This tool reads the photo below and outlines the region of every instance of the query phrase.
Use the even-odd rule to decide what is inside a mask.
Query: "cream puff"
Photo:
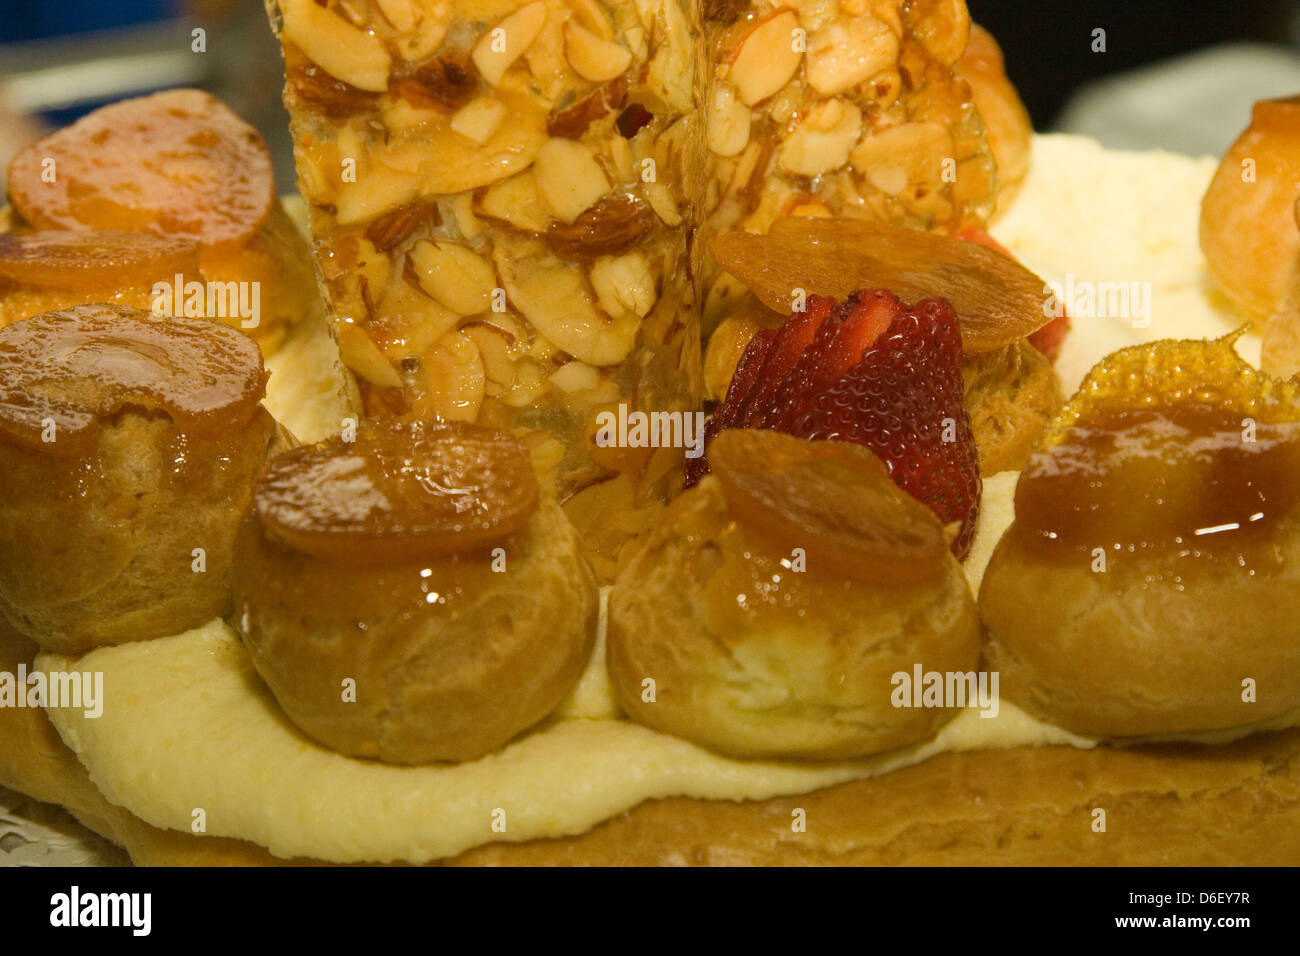
[[[221,324],[198,320],[159,320],[148,313],[111,305],[84,305],[27,319],[0,329],[0,617],[13,632],[58,653],[80,653],[92,647],[153,638],[188,630],[230,610],[231,559],[235,533],[251,495],[253,478],[273,448],[291,441],[261,404],[267,376],[254,341]]]
[[[199,242],[204,285],[163,277],[173,284],[171,313],[219,320],[252,334],[268,353],[281,342],[288,326],[319,306],[308,246],[276,198],[270,153],[261,135],[216,98],[198,90],[173,90],[107,105],[19,151],[8,167],[8,195],[23,224],[44,230],[127,231]]]
[[[1049,431],[1046,444],[1021,474],[1016,490],[1015,519],[991,558],[979,592],[988,667],[1000,673],[1003,695],[1038,717],[1077,733],[1124,737],[1216,730],[1254,725],[1300,706],[1300,440],[1300,387],[1256,372],[1237,357],[1230,338],[1211,341],[1167,341],[1121,350],[1097,365]]]
[[[472,760],[497,749],[548,715],[574,684],[590,656],[598,617],[598,590],[576,532],[552,497],[541,493],[525,447],[505,433],[463,423],[416,422],[364,426],[351,442],[341,437],[281,454],[261,474],[236,548],[235,623],[256,668],[292,722],[308,736],[341,753],[401,764]]]
[[[870,754],[924,739],[955,714],[952,709],[898,707],[896,675],[922,665],[926,671],[972,672],[979,655],[979,627],[972,596],[939,522],[929,509],[896,487],[882,461],[865,448],[840,442],[807,441],[768,430],[738,429],[722,432],[709,447],[713,473],[672,503],[641,549],[619,576],[610,595],[607,658],[610,677],[620,704],[634,720],[736,757],[846,758]]]

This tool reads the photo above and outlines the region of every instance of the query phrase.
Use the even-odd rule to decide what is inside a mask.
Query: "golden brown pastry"
[[[1033,130],[1031,120],[1015,88],[1006,75],[1002,52],[993,36],[978,24],[972,22],[967,47],[955,67],[956,74],[969,84],[976,107],[980,114],[997,169],[996,213],[1006,210],[1018,192],[1029,166]]]
[[[364,427],[354,442],[337,439],[289,452],[272,462],[256,484],[254,508],[237,541],[236,622],[256,668],[292,721],[308,735],[341,753],[399,763],[473,759],[496,749],[549,714],[576,681],[590,654],[597,620],[597,587],[573,529],[550,495],[541,494],[524,446],[508,435],[471,425],[409,422]]]
[[[1019,477],[1015,521],[994,552],[980,588],[980,611],[987,630],[986,665],[1000,672],[1004,695],[1038,717],[1075,732],[1111,736],[1169,734],[1249,726],[1300,707],[1300,480],[1300,387],[1258,374],[1236,356],[1230,338],[1207,343],[1166,341],[1115,352],[1094,369],[1048,433],[1046,445]]]
[[[230,611],[230,561],[235,532],[251,493],[252,481],[273,446],[289,441],[260,403],[267,379],[256,344],[223,325],[200,320],[159,320],[144,312],[111,305],[84,305],[27,319],[0,330],[0,618],[16,633],[55,651],[77,654],[91,647],[176,634]]]
[[[211,95],[195,90],[173,90],[109,105],[19,151],[8,167],[8,195],[22,222],[40,229],[88,231],[128,231],[196,241],[202,246],[200,265],[207,285],[198,292],[187,286],[174,290],[175,314],[219,320],[250,333],[268,352],[280,343],[288,326],[319,306],[307,246],[275,197],[271,157],[262,136]]]
[[[1026,339],[994,351],[966,356],[963,363],[963,375],[966,387],[965,404],[978,452],[981,475],[986,477],[1004,471],[1020,469],[1027,462],[1060,404],[1060,381],[1049,359]]]
[[[616,583],[610,597],[607,660],[614,688],[622,706],[635,720],[730,755],[748,757],[848,757],[868,754],[923,739],[954,715],[954,710],[895,707],[893,675],[923,664],[924,670],[970,671],[978,658],[979,629],[971,594],[937,520],[930,510],[897,488],[884,465],[868,450],[839,442],[810,442],[767,430],[741,429],[722,432],[709,447],[713,474],[675,501]]]

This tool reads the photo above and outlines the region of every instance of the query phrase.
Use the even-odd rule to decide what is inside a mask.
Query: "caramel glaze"
[[[119,286],[137,285],[142,274],[171,281],[175,274],[197,275],[199,271],[199,245],[191,240],[125,232],[81,232],[61,230],[42,230],[29,232],[0,234],[0,277],[22,285],[56,289],[116,291]]]
[[[348,564],[396,564],[430,557],[479,550],[522,529],[538,505],[538,486],[527,450],[509,434],[464,423],[442,423],[414,421],[364,425],[353,443],[340,438],[290,451],[272,461],[253,490],[256,515],[268,536],[289,548],[317,558]]]
[[[1252,436],[1243,414],[1229,407],[1188,403],[1138,409],[1096,409],[1068,429],[1059,443],[1035,456],[1020,477],[1016,494],[1016,520],[1011,533],[1032,552],[1047,559],[1077,560],[1080,554],[1101,547],[1109,554],[1171,555],[1237,565],[1253,573],[1269,571],[1278,561],[1272,539],[1278,524],[1300,506],[1300,422],[1255,423]]]
[[[148,312],[98,303],[39,315],[0,329],[0,438],[33,451],[60,457],[85,456],[93,450],[99,425],[126,411],[168,415],[178,431],[191,439],[235,433],[248,423],[259,409],[267,378],[257,344],[238,331],[207,320],[157,319]]]

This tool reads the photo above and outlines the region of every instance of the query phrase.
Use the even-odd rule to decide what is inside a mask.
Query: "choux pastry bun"
[[[145,312],[111,305],[84,305],[27,319],[0,329],[0,616],[12,631],[56,652],[75,654],[90,648],[175,634],[229,612],[231,560],[235,532],[250,498],[253,479],[273,449],[292,441],[260,403],[267,378],[256,343],[238,331],[205,320],[159,319]]]
[[[971,594],[938,521],[930,510],[894,485],[884,464],[865,448],[838,442],[811,442],[768,430],[736,429],[720,433],[711,446],[713,473],[672,503],[646,543],[619,576],[610,595],[607,661],[616,696],[632,719],[728,755],[742,757],[844,758],[874,753],[923,739],[954,715],[954,710],[895,707],[893,676],[920,664],[927,670],[970,672],[978,661],[979,629]]]
[[[574,530],[553,498],[541,494],[526,449],[510,435],[472,425],[409,422],[362,426],[353,443],[340,438],[294,450],[273,460],[256,484],[253,506],[238,538],[234,620],[255,667],[295,726],[339,753],[402,764],[471,760],[497,749],[547,716],[577,680],[590,655],[597,623],[598,590]]]

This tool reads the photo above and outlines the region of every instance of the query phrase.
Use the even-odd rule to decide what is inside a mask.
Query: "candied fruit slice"
[[[1161,341],[1117,351],[1098,364],[1049,428],[1043,449],[1030,461],[1017,485],[1015,534],[1042,555],[1067,558],[1099,548],[1109,551],[1169,551],[1235,560],[1247,550],[1257,559],[1277,522],[1300,507],[1300,387],[1255,371],[1234,352],[1235,335],[1212,341]]]
[[[769,430],[735,429],[719,436],[712,449],[713,472],[721,485],[731,515],[782,549],[804,548],[811,569],[828,568],[835,574],[878,585],[907,585],[938,578],[943,572],[947,543],[938,520],[929,510],[901,491],[891,479],[888,468],[869,450],[839,442],[810,442]]]
[[[31,232],[0,234],[0,276],[22,284],[54,289],[99,290],[138,284],[142,276],[170,279],[175,275],[197,275],[199,271],[199,245],[192,240],[126,232],[80,232],[65,230],[40,230]]]
[[[24,219],[40,229],[119,230],[191,238],[210,248],[242,243],[253,235],[269,215],[274,198],[274,179],[270,155],[262,136],[213,96],[196,90],[174,90],[108,105],[18,152],[8,168],[9,197]]]
[[[897,485],[930,507],[942,523],[961,522],[951,549],[960,560],[969,552],[978,512],[981,489],[977,452],[964,402],[964,385],[961,372],[962,355],[957,316],[944,299],[924,300],[893,322],[859,361],[835,385],[815,397],[807,411],[791,427],[792,434],[812,439],[847,441],[863,445],[878,455],[887,465]]]
[[[912,301],[934,295],[944,295],[960,317],[962,346],[969,353],[988,352],[1016,341],[1046,325],[1044,281],[1019,263],[980,244],[928,232],[850,219],[779,218],[766,235],[734,231],[718,235],[710,247],[719,265],[746,285],[769,307],[788,315],[797,290],[841,299],[857,289],[879,287]]]
[[[92,449],[100,422],[130,407],[169,414],[180,431],[212,436],[243,426],[259,408],[267,378],[258,346],[252,339],[219,323],[187,319],[159,319],[144,311],[95,303],[32,317],[0,329],[0,436],[55,456],[78,456]]]
[[[1040,328],[1028,336],[1028,342],[1053,361],[1058,356],[1069,328],[1069,318],[1062,310],[1062,314],[1050,320]],[[999,253],[1014,261],[1019,262],[1014,255],[983,229],[973,226],[962,230],[955,234],[958,239],[975,242]]]
[[[267,533],[295,550],[327,560],[363,564],[395,563],[475,550],[520,531],[538,506],[538,485],[527,450],[517,439],[506,433],[461,422],[445,423],[406,421],[363,426],[353,443],[334,438],[316,445],[296,448],[273,459],[254,487],[254,504],[257,516]]]

